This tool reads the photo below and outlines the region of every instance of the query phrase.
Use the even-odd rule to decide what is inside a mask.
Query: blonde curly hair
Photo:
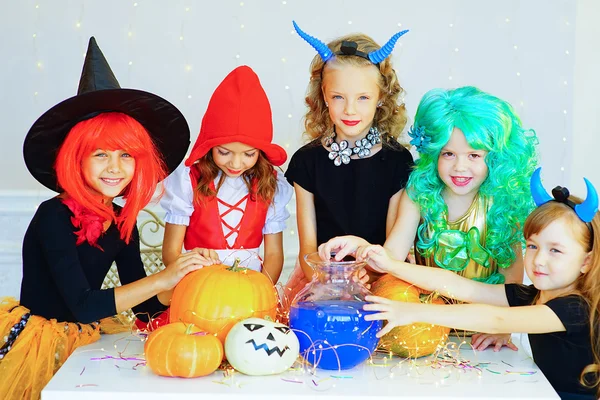
[[[383,144],[392,144],[396,142],[407,122],[406,111],[404,103],[397,105],[398,97],[405,92],[399,82],[389,57],[382,61],[378,66],[361,57],[348,55],[338,55],[324,63],[320,56],[316,55],[311,62],[310,69],[311,76],[305,100],[308,107],[305,117],[305,135],[311,140],[316,140],[328,135],[333,130],[333,123],[330,118],[322,93],[323,73],[327,71],[326,65],[339,66],[348,65],[358,67],[364,67],[371,66],[379,69],[380,75],[377,83],[380,89],[380,96],[379,100],[382,104],[376,111],[373,124],[381,132]],[[371,38],[364,34],[351,34],[336,39],[327,44],[334,54],[339,51],[343,41],[352,41],[356,43],[359,51],[367,53],[380,49],[379,45]]]

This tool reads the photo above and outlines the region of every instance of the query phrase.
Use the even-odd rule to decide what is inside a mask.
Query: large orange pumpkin
[[[231,267],[221,264],[205,267],[191,273],[184,277],[176,287],[172,297],[170,309],[170,321],[180,321],[191,323],[208,332],[215,334],[224,343],[227,333],[238,321],[252,317],[262,318],[269,316],[274,320],[276,316],[277,300],[277,292],[268,278],[262,273],[252,270],[235,266]]]
[[[190,378],[208,375],[215,371],[223,360],[223,345],[215,336],[202,331],[192,324],[185,324],[181,322],[177,322],[160,327],[149,335],[144,347],[147,366],[157,375]]]
[[[447,340],[450,329],[445,327],[423,323],[417,323],[409,325],[400,326],[393,329],[381,338],[379,343],[379,347],[391,352],[402,357],[409,357],[413,358],[430,355],[436,351],[439,346],[443,346]],[[444,304],[444,301],[435,294],[425,295],[422,290],[389,274],[384,276],[374,283],[371,290],[375,295],[398,301]]]

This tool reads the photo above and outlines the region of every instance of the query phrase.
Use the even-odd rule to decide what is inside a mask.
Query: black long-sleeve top
[[[101,290],[101,285],[112,263],[116,262],[121,282],[124,285],[145,277],[146,275],[140,255],[139,234],[136,228],[128,245],[121,239],[119,231],[113,223],[97,242],[101,249],[90,245],[86,242],[76,246],[76,229],[71,222],[72,212],[60,199],[56,197],[41,203],[25,234],[23,245],[23,278],[21,286],[20,304],[29,309],[32,314],[59,321],[88,323],[116,314],[114,288]],[[143,320],[147,320],[141,313],[152,315],[167,308],[154,296],[132,309]]]

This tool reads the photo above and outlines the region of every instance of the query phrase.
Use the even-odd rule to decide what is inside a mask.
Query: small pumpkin
[[[268,375],[282,373],[291,367],[299,355],[299,341],[294,332],[287,326],[269,319],[255,318],[250,318],[239,322],[230,330],[225,342],[225,352],[228,362],[237,370],[248,375]]]
[[[212,334],[208,334],[192,324],[178,322],[163,326],[150,333],[144,346],[146,363],[155,374],[163,376],[191,378],[209,375],[218,368],[223,358],[223,346],[219,339]]]
[[[252,317],[263,317],[268,316],[275,320],[278,299],[277,292],[269,279],[262,273],[246,268],[238,267],[239,259],[231,266],[221,264],[212,265],[193,272],[185,276],[176,287],[172,297],[170,309],[170,321],[180,321],[191,323],[208,332],[216,334],[223,344],[229,331],[238,321]]]
[[[381,338],[379,343],[379,347],[391,352],[402,357],[409,357],[413,358],[425,356],[432,354],[437,350],[438,346],[442,346],[446,343],[450,329],[446,327],[423,323],[415,323],[410,325],[400,326],[395,328]],[[372,293],[375,295],[397,301],[444,304],[444,301],[435,294],[425,294],[423,290],[391,275],[387,274],[374,283],[371,289]]]

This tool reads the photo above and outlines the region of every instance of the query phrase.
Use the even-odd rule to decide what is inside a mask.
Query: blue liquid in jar
[[[328,300],[326,301],[302,302],[290,308],[290,327],[294,329],[300,343],[300,354],[309,362],[319,368],[327,370],[350,369],[367,360],[376,348],[379,340],[375,335],[382,327],[382,321],[365,321],[364,316],[373,312],[361,310],[365,302],[337,300]]]

